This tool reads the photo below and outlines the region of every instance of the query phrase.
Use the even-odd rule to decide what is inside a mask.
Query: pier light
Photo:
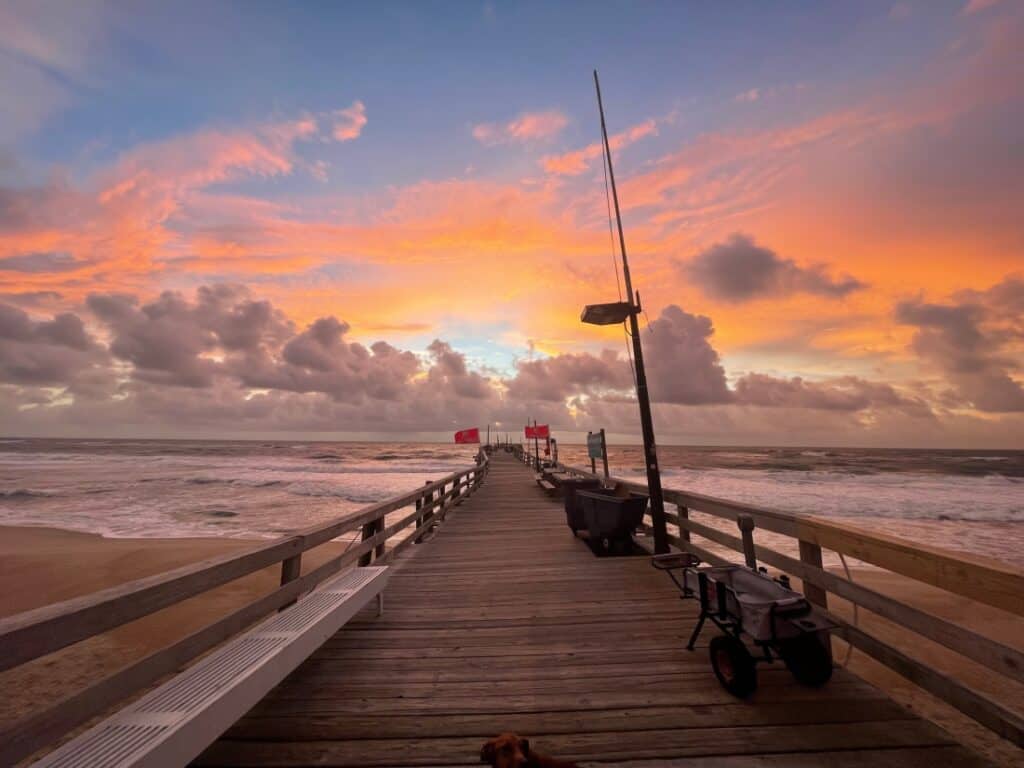
[[[586,305],[581,315],[581,322],[596,325],[617,325],[623,323],[634,310],[630,302],[620,302]]]

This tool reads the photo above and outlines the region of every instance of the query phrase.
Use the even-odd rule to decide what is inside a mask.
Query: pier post
[[[362,541],[364,542],[373,538],[379,532],[383,530],[383,517],[366,523],[362,527]],[[372,550],[365,553],[360,556],[358,563],[360,567],[366,566],[370,565],[374,556],[379,557],[383,554],[383,543],[374,548],[376,551]]]
[[[680,523],[677,526],[679,536],[682,541],[689,542],[691,539],[691,535],[689,529],[685,528],[681,521],[689,519],[689,511],[688,506],[677,504],[677,512]]]
[[[741,532],[743,550],[746,566],[752,570],[757,570],[757,564],[753,538],[753,531],[755,526],[753,518],[750,515],[742,514],[737,517],[737,524]]]
[[[820,569],[823,567],[822,552],[820,546],[815,543],[799,539],[799,550],[800,560],[804,563]],[[804,581],[803,590],[808,601],[823,608],[827,608],[827,591],[818,586]]]

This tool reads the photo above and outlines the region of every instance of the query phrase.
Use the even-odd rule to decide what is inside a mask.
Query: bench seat
[[[541,476],[537,476],[537,485],[548,495],[554,495],[559,491],[558,487],[547,479]]]
[[[40,760],[36,765],[48,768],[148,766],[174,768],[188,764],[259,701],[375,597],[381,598],[389,575],[387,567],[359,567],[331,579],[287,609],[267,619]]]

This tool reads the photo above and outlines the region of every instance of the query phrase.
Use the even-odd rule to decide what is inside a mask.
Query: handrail
[[[354,564],[387,563],[408,546],[424,539],[434,522],[442,522],[448,511],[477,489],[489,471],[489,457],[482,451],[476,465],[341,517],[256,546],[239,553],[220,556],[89,594],[0,619],[0,671],[9,669],[140,618],[277,563],[281,563],[281,587],[180,640],[130,664],[48,708],[29,715],[0,732],[0,764],[12,764],[52,742],[81,723],[199,656],[269,613],[294,603],[300,596],[345,567]],[[302,553],[361,527],[361,542],[306,573],[300,576]],[[414,505],[414,511],[385,528],[386,514]],[[385,542],[415,522],[416,530],[387,550]]]
[[[797,514],[665,487],[664,498],[677,506],[677,513],[666,512],[666,519],[677,527],[678,534],[669,536],[670,543],[715,565],[729,561],[691,540],[695,536],[741,553],[745,552],[741,537],[688,518],[691,511],[737,522],[740,516],[750,516],[756,526],[797,540],[799,547],[799,559],[760,545],[753,548],[757,559],[803,581],[806,598],[827,610],[829,592],[1014,680],[1024,683],[1024,652],[830,572],[822,567],[822,548],[841,553],[912,579],[1024,617],[1024,573],[1007,564],[920,543],[815,516]],[[837,616],[831,616],[841,626],[836,635],[1018,746],[1024,745],[1024,718],[987,696],[917,660]],[[600,478],[586,469],[559,464],[559,469],[584,477]],[[644,484],[615,478],[606,479],[645,492]],[[643,526],[649,533],[652,527],[645,522]]]

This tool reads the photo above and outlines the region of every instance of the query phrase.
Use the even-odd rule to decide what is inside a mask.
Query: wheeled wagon
[[[787,578],[773,579],[761,572],[740,565],[700,566],[700,559],[688,552],[653,556],[651,565],[666,572],[680,590],[682,598],[700,601],[700,616],[686,648],[692,651],[706,620],[710,619],[723,633],[710,642],[710,660],[716,676],[725,689],[737,697],[744,698],[753,693],[757,686],[756,664],[781,658],[796,680],[805,686],[820,687],[830,679],[833,667],[828,633],[837,625],[802,595],[789,588]],[[758,652],[752,655],[743,637],[748,637]]]

